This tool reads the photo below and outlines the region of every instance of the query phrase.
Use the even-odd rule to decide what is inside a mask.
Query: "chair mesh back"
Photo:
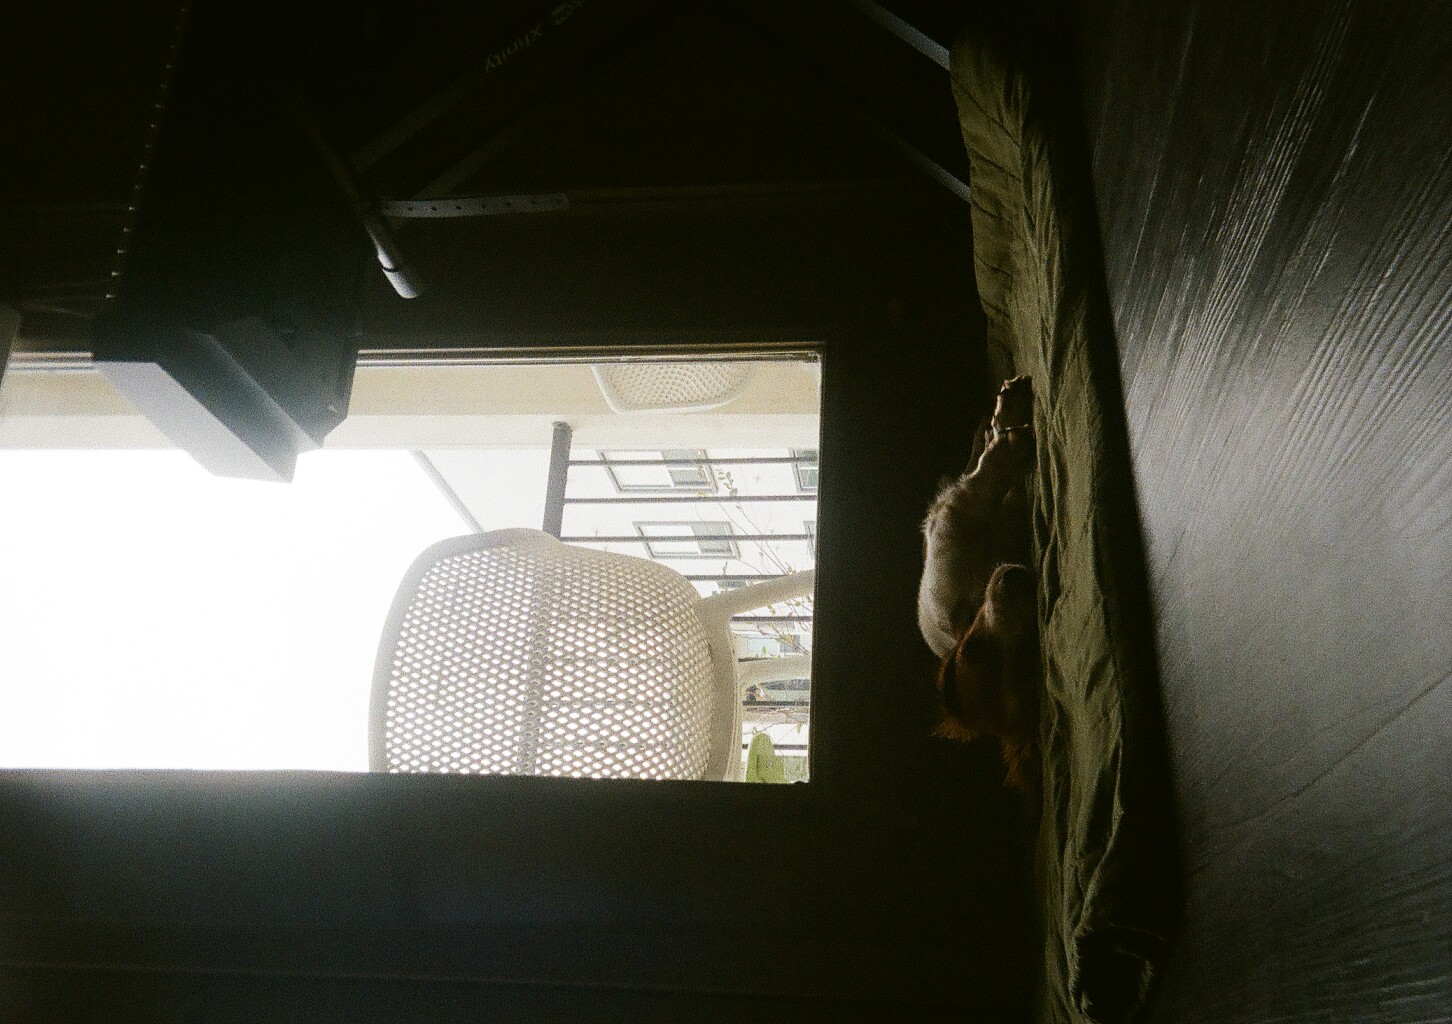
[[[619,363],[594,365],[592,369],[606,401],[617,412],[655,411],[697,411],[719,407],[737,399],[744,391],[754,369],[749,364],[729,361],[671,363]]]
[[[706,770],[715,689],[711,655],[696,611],[697,593],[679,574],[645,560],[566,546],[544,537],[548,545],[495,546],[446,554],[418,578],[393,638],[390,658],[380,657],[379,676],[387,675],[386,690],[375,690],[375,715],[382,711],[381,738],[375,722],[375,766],[403,772],[449,772],[631,778],[700,778]],[[377,764],[380,739],[384,764]]]

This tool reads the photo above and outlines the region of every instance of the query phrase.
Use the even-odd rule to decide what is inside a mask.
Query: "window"
[[[645,493],[679,491],[714,492],[716,488],[714,475],[706,461],[706,452],[701,449],[668,449],[659,451],[601,451],[600,456],[605,461],[607,471],[617,491],[623,493]]]
[[[792,449],[792,456],[795,461],[793,466],[798,490],[803,493],[815,493],[818,488],[819,456],[818,450],[812,449]]]
[[[1,588],[0,767],[368,771],[372,677],[388,610],[410,563],[432,543],[477,532],[541,526],[559,457],[565,458],[561,538],[568,545],[660,560],[703,595],[768,581],[815,565],[801,525],[816,518],[817,495],[794,488],[792,470],[819,437],[819,396],[809,358],[749,360],[748,401],[697,412],[602,412],[598,381],[584,364],[359,365],[347,416],[320,450],[301,454],[292,484],[212,477],[92,371],[36,372],[12,365],[0,393],[0,492],[8,495],[0,553],[9,586]],[[811,654],[812,596],[808,593],[737,613],[729,626],[738,659],[773,659]],[[763,730],[785,746],[777,756],[804,754],[811,723],[807,684],[771,682],[742,711],[741,757]],[[554,422],[572,427],[571,443],[556,453]],[[799,758],[789,777],[806,778],[805,758]],[[794,680],[809,670],[783,665]],[[74,643],[80,621],[87,643]]]
[[[718,592],[737,590],[750,585],[754,582],[771,578],[763,573],[755,578],[747,576],[739,576],[693,577],[715,584]]]
[[[650,557],[658,559],[685,558],[707,558],[716,557],[735,559],[741,557],[736,542],[730,538],[735,533],[732,523],[725,521],[697,521],[693,522],[636,522],[636,529],[644,539]]]
[[[752,685],[746,692],[746,703],[753,705],[759,710],[768,707],[802,709],[808,707],[810,692],[810,681],[805,679],[787,679]]]

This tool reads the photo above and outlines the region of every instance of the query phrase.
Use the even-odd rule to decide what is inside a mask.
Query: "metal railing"
[[[816,544],[814,532],[733,532],[650,534],[638,529],[636,533],[587,534],[562,532],[565,512],[568,508],[656,508],[669,505],[719,505],[729,507],[791,502],[814,505],[817,499],[816,490],[766,494],[704,493],[706,488],[681,487],[682,493],[636,493],[628,490],[611,496],[579,496],[568,493],[573,470],[584,469],[614,469],[634,467],[704,469],[714,487],[716,468],[751,468],[777,465],[815,468],[818,462],[815,452],[799,451],[786,455],[712,457],[703,453],[675,458],[588,457],[575,457],[571,450],[572,433],[566,424],[557,424],[552,448],[544,528],[567,542],[582,545],[639,545],[652,560],[668,561],[677,556],[658,553],[661,545],[694,545],[721,543],[752,546],[755,556],[765,555],[774,544]],[[795,614],[758,614],[735,616],[732,621],[746,627],[810,627],[813,617],[809,611]],[[723,572],[714,574],[697,572],[685,575],[692,583],[713,583],[722,588],[768,580],[780,575],[767,572]],[[719,558],[723,561],[740,561],[740,553],[704,552],[685,556]],[[760,628],[754,631],[763,637],[771,634]],[[610,474],[617,490],[623,485]]]
[[[771,551],[774,544],[816,544],[814,532],[677,532],[691,527],[689,522],[659,524],[677,529],[670,534],[650,534],[636,521],[636,533],[587,534],[562,532],[566,509],[637,508],[658,516],[663,506],[723,506],[720,519],[755,525],[747,511],[734,518],[727,510],[734,507],[758,508],[774,503],[801,503],[807,520],[815,521],[816,488],[789,493],[743,494],[720,491],[716,468],[752,468],[766,466],[793,466],[797,488],[804,488],[803,467],[816,468],[815,453],[793,451],[793,455],[713,458],[703,453],[680,458],[572,457],[569,427],[556,425],[547,492],[545,528],[567,542],[586,546],[625,545],[641,548],[653,561],[674,561],[676,557],[719,559],[723,570],[745,556],[757,571],[683,573],[692,584],[714,584],[720,590],[777,579],[783,573],[757,570],[785,562]],[[810,635],[813,617],[810,603],[803,609],[794,603],[783,612],[772,610],[732,616],[732,631],[747,642],[776,642],[785,650],[801,651],[804,638]],[[810,691],[806,688],[798,692],[764,691],[747,696],[742,705],[746,722],[807,724],[810,713]],[[673,482],[682,492],[630,491],[614,471],[623,467],[684,467],[701,470],[701,488]],[[605,469],[618,493],[606,497],[570,495],[570,483],[575,471]],[[778,755],[806,755],[806,743],[776,746]],[[661,551],[660,545],[692,546],[697,553],[678,555]],[[730,553],[704,551],[711,543],[731,545]]]

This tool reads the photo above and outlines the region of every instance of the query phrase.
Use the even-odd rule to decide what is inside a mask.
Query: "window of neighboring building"
[[[730,591],[739,589],[751,585],[754,581],[747,578],[722,578],[714,581],[719,591]]]
[[[622,493],[665,492],[681,490],[695,492],[714,492],[716,488],[714,475],[706,461],[706,452],[701,449],[670,449],[657,451],[602,451],[600,454],[616,490]],[[648,460],[655,464],[635,464]]]
[[[793,465],[798,490],[803,493],[815,493],[818,489],[819,455],[818,449],[792,449],[792,456],[795,461]]]
[[[636,522],[636,529],[644,539],[651,558],[666,559],[720,557],[734,559],[740,557],[736,542],[729,537],[735,533],[732,523],[725,521],[698,521],[694,522]]]

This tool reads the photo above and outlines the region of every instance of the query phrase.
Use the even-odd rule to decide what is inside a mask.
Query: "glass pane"
[[[607,469],[618,491],[623,492],[667,492],[683,490],[704,492],[714,490],[714,477],[704,463],[706,456],[704,450],[673,449],[661,451],[601,451],[601,457],[612,464]]]
[[[436,541],[543,524],[554,422],[572,426],[561,534],[571,548],[656,563],[678,599],[742,592],[815,564],[816,496],[800,486],[819,431],[818,374],[810,359],[736,361],[729,378],[742,395],[699,411],[618,411],[601,400],[604,383],[587,365],[359,366],[348,418],[330,434],[323,449],[302,455],[291,484],[224,479],[207,474],[91,373],[10,372],[0,393],[0,572],[9,585],[0,589],[0,700],[0,767],[369,770],[374,665],[389,642],[386,619],[411,563]],[[743,723],[730,777],[795,782],[806,778],[810,723],[811,589],[736,614],[729,633],[740,672],[757,673],[735,712]],[[549,722],[603,716],[674,672],[642,669],[644,653],[672,630],[646,615],[570,612],[569,629],[545,660],[591,674],[590,688],[569,696],[520,678],[501,700],[536,717],[526,744],[501,725],[489,741],[496,747],[530,746],[529,758],[486,770],[605,775],[568,749],[546,750]],[[487,621],[566,615],[564,598],[532,584]],[[507,657],[475,663],[456,697],[475,711],[496,698],[477,688]],[[628,632],[631,645],[598,670],[583,666],[603,629]],[[704,641],[691,641],[695,667],[713,671]],[[629,384],[649,384],[649,366],[635,361]],[[468,758],[426,770],[484,770]],[[684,710],[671,719],[671,742],[688,727]],[[609,589],[594,566],[583,589]]]
[[[801,449],[794,449],[792,453],[795,463],[795,472],[798,489],[807,493],[815,493],[818,486],[818,451],[814,449],[807,450]]]
[[[660,560],[678,558],[737,557],[739,551],[731,537],[735,528],[730,521],[711,521],[639,522],[634,524],[644,539],[649,557]]]

